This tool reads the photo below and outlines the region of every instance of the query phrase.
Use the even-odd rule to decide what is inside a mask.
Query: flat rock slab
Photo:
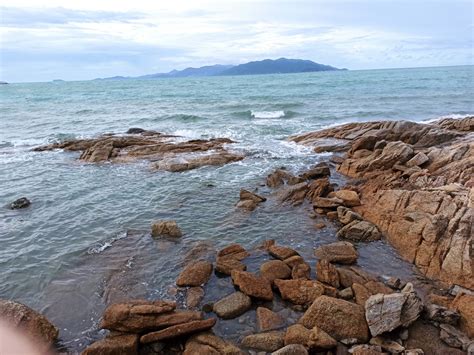
[[[209,279],[211,275],[213,267],[211,263],[206,261],[199,261],[188,264],[178,277],[176,284],[181,287],[188,286],[199,286],[205,284]]]
[[[165,329],[143,335],[140,339],[140,343],[145,344],[166,340],[202,331],[207,330],[213,327],[216,322],[216,318],[211,318],[204,320],[198,320],[171,326]]]
[[[284,346],[284,337],[285,333],[276,331],[254,334],[249,335],[243,338],[241,345],[248,348],[269,352],[276,351]]]
[[[289,301],[295,304],[302,305],[307,305],[312,303],[315,299],[324,294],[325,290],[323,286],[317,281],[309,280],[298,279],[296,280],[275,280],[275,285],[280,292],[282,299]]]
[[[268,248],[269,254],[278,259],[283,260],[287,259],[298,254],[295,250],[287,247],[281,246],[273,245]]]
[[[315,251],[315,256],[320,259],[325,259],[331,262],[345,264],[352,264],[356,262],[359,255],[353,244],[349,242],[336,242],[318,247]]]
[[[107,337],[94,343],[88,347],[83,351],[81,355],[119,355],[123,354],[138,355],[138,343],[139,337],[135,334],[125,334],[111,337]]]
[[[239,271],[233,270],[231,275],[234,285],[238,286],[241,291],[247,295],[252,297],[266,301],[270,301],[273,300],[273,294],[270,282],[266,278],[244,271]]]

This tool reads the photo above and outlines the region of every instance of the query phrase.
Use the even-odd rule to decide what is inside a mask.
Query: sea
[[[104,333],[97,328],[100,316],[108,303],[127,298],[170,298],[180,294],[173,285],[175,278],[185,263],[210,250],[235,242],[251,249],[267,238],[298,249],[309,260],[313,260],[313,247],[336,240],[334,227],[316,229],[309,204],[296,207],[281,204],[271,198],[251,213],[236,209],[240,188],[255,190],[270,198],[274,192],[264,185],[266,176],[277,168],[284,167],[295,174],[327,158],[328,153],[316,154],[310,148],[294,144],[287,139],[291,135],[330,127],[349,122],[380,120],[407,120],[427,122],[444,117],[460,118],[474,113],[474,66],[427,68],[325,72],[225,77],[177,78],[150,80],[104,80],[7,84],[0,87],[0,298],[18,301],[44,313],[60,330],[60,345],[68,352],[78,352]],[[229,149],[245,154],[245,160],[219,167],[206,167],[178,173],[152,171],[146,162],[122,164],[89,164],[78,161],[78,153],[61,151],[33,152],[33,147],[70,139],[92,137],[105,133],[122,133],[131,127],[150,129],[188,139],[226,137],[237,141]],[[416,271],[383,241],[358,245],[360,267],[387,276],[417,277]],[[176,220],[184,235],[180,240],[152,239],[149,234],[151,222],[163,219]],[[23,210],[11,210],[7,207],[14,200],[24,196],[31,200],[31,206]],[[216,288],[228,293],[232,290],[222,282]],[[334,180],[342,185],[345,179],[335,173]],[[210,303],[218,296],[214,290],[208,297]]]

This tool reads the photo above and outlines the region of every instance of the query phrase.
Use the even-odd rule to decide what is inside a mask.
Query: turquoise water
[[[295,208],[279,205],[270,200],[250,215],[234,209],[240,188],[260,188],[261,193],[268,195],[272,191],[260,186],[269,172],[282,165],[295,172],[326,158],[284,140],[287,136],[345,122],[385,119],[431,120],[444,116],[460,117],[474,113],[473,66],[459,67],[335,72],[255,76],[170,79],[151,81],[109,81],[15,84],[0,86],[0,270],[0,297],[18,300],[42,311],[61,328],[62,342],[70,349],[80,349],[97,335],[96,323],[105,303],[121,297],[162,297],[183,265],[183,254],[199,240],[217,247],[236,241],[251,246],[269,238],[300,247],[302,253],[311,259],[312,247],[335,239],[333,229],[316,230],[309,216],[310,206]],[[229,137],[239,142],[232,149],[247,154],[244,161],[220,167],[207,167],[182,173],[151,172],[146,163],[90,165],[77,162],[78,154],[65,152],[31,152],[31,148],[45,143],[76,137],[87,137],[106,132],[124,132],[130,127],[140,127],[191,138]],[[360,265],[387,274],[411,272],[411,268],[399,259],[389,246],[380,242],[360,246]],[[147,234],[151,221],[164,218],[176,219],[185,234],[180,242],[152,241]],[[30,198],[33,204],[28,210],[12,211],[5,207],[21,195]],[[126,236],[130,228],[142,232]],[[390,261],[380,266],[380,258]]]

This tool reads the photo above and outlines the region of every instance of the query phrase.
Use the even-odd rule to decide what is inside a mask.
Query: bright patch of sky
[[[253,60],[282,57],[308,59],[324,64],[352,69],[388,68],[473,64],[474,10],[472,0],[419,1],[415,0],[297,0],[293,1],[245,0],[152,1],[148,0],[67,0],[16,0],[0,8],[0,80],[13,82],[30,81],[48,81],[53,79],[78,80],[119,75],[134,76],[214,64],[238,64]]]

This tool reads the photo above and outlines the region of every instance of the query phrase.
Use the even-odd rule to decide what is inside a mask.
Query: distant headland
[[[218,64],[196,68],[190,67],[183,70],[173,70],[167,73],[158,73],[135,77],[129,77],[119,76],[104,78],[100,78],[95,80],[116,80],[139,79],[177,78],[182,77],[226,76],[235,75],[248,75],[271,74],[297,73],[310,72],[346,70],[337,68],[327,65],[320,64],[309,60],[280,58],[275,60],[269,59],[258,61],[254,61],[238,65],[224,65]]]

